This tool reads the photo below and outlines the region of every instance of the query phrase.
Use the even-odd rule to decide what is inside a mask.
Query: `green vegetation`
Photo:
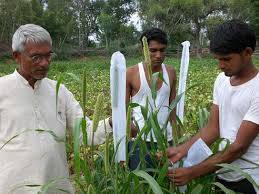
[[[69,138],[68,148],[72,177],[79,193],[164,193],[180,193],[174,185],[168,181],[166,175],[168,167],[167,159],[165,156],[156,162],[155,168],[151,170],[153,176],[149,175],[144,162],[144,154],[141,158],[142,162],[139,169],[134,171],[130,172],[126,166],[114,163],[114,158],[116,151],[113,146],[112,139],[107,136],[105,145],[99,146],[87,146],[85,134],[85,120],[83,119],[78,121],[76,126],[73,131],[73,136]],[[69,61],[53,61],[49,75],[51,79],[59,79],[62,74],[64,84],[72,91],[83,106],[85,114],[90,116],[97,123],[99,119],[103,118],[111,114],[110,105],[109,72],[109,59],[100,57]],[[212,94],[213,83],[218,73],[216,61],[210,58],[203,59],[191,58],[190,63],[187,87],[192,85],[196,86],[187,91],[186,106],[186,115],[185,122],[179,126],[181,136],[175,139],[175,144],[179,143],[194,133],[203,126],[207,118],[208,114],[203,108],[209,108],[212,102]],[[210,175],[197,179],[188,184],[186,193],[215,193],[215,185],[230,194],[231,192],[218,183],[214,182],[215,173]],[[157,112],[155,111],[150,117],[146,117],[146,127],[143,133],[148,132],[151,126],[155,131],[155,135],[158,140],[158,149],[164,153],[166,150],[166,139],[162,133],[160,128],[157,124]],[[1,71],[0,75],[4,75],[10,73],[14,70],[15,65],[0,64]],[[174,65],[178,73],[180,60],[175,58],[168,58],[165,63]],[[145,152],[147,146],[141,138],[137,138],[133,146],[140,145],[140,150]],[[138,63],[137,62],[141,59],[127,59],[128,66]],[[237,167],[230,165],[222,165],[227,169],[241,171]],[[84,135],[83,143],[80,147],[79,132],[81,129]],[[155,160],[156,149],[151,147],[151,159]],[[212,150],[216,151],[220,140],[212,146]],[[101,98],[100,93],[104,98],[104,106],[100,105]],[[147,112],[147,107],[142,107],[143,112]],[[154,73],[152,81],[158,77]],[[82,95],[82,91],[86,91],[86,96]],[[153,95],[156,91],[152,89],[152,97]],[[98,95],[97,105],[96,107],[95,103]],[[94,111],[94,106],[99,112]],[[256,63],[258,64],[259,60],[257,58]],[[169,107],[173,108],[174,103]],[[130,106],[137,106],[134,103]]]
[[[86,69],[86,115],[92,117],[96,100],[99,93],[103,93],[104,99],[104,116],[111,115],[110,104],[110,79],[109,77],[110,59],[105,57],[91,57],[87,58],[79,59],[68,61],[53,61],[50,68],[49,78],[54,79],[58,79],[61,74],[64,78],[63,82],[74,95],[78,101],[81,101],[81,87],[80,83],[71,77],[70,73],[75,74],[80,80],[83,76],[84,69]],[[212,102],[212,93],[214,80],[219,72],[220,72],[217,67],[217,61],[211,58],[192,58],[191,57],[187,82],[187,88],[193,85],[197,85],[186,93],[185,115],[186,130],[194,132],[198,130],[197,119],[199,108],[205,108],[209,109]],[[13,72],[16,66],[14,61],[9,61],[5,63],[0,63],[0,76],[2,76]],[[177,74],[179,74],[180,59],[176,58],[167,57],[165,63],[168,64],[173,65],[176,69]],[[138,63],[142,58],[126,58],[127,66],[130,66]],[[253,62],[259,66],[259,58],[257,57]]]
[[[198,0],[165,0],[161,3],[155,0],[101,0],[95,1],[83,0],[53,0],[49,1],[45,0],[0,0],[0,56],[6,56],[11,44],[11,39],[14,32],[19,26],[28,23],[34,23],[43,27],[49,31],[52,37],[56,50],[60,57],[65,58],[72,56],[82,56],[88,54],[90,49],[94,53],[99,53],[98,50],[92,48],[100,48],[102,53],[111,53],[118,49],[134,56],[137,52],[136,45],[140,32],[139,28],[144,29],[156,26],[162,29],[168,34],[169,40],[169,48],[178,49],[182,41],[187,40],[192,42],[191,49],[195,49],[196,54],[200,55],[200,48],[207,47],[207,43],[213,28],[218,24],[230,19],[239,19],[243,21],[251,23],[258,35],[258,14],[259,0],[212,0],[208,1]],[[133,13],[135,15],[134,19],[140,19],[138,27],[131,22]]]

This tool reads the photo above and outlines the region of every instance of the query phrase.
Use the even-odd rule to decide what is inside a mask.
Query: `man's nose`
[[[161,56],[162,56],[160,51],[157,51],[155,54],[156,59],[157,58],[161,58]]]
[[[224,69],[225,67],[225,63],[223,61],[219,61],[218,65],[220,69]]]
[[[48,67],[50,64],[50,59],[46,57],[42,57],[42,59],[40,63],[40,66],[44,67]]]

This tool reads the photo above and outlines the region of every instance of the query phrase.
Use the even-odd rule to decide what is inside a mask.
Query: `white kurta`
[[[59,92],[57,110],[56,107],[56,94],[55,96],[56,81],[51,80],[46,78],[35,83],[34,90],[29,84],[16,70],[14,73],[0,78],[0,173],[0,194],[12,193],[21,194],[36,194],[40,187],[27,187],[23,185],[32,184],[42,185],[53,179],[60,179],[54,187],[66,190],[74,194],[74,190],[69,180],[69,175],[66,154],[65,143],[56,141],[50,133],[46,132],[38,132],[34,129],[52,130],[59,138],[65,138],[66,129],[72,129],[75,118],[82,118],[82,110],[79,104],[74,98],[71,92],[68,91],[65,86],[61,85]],[[105,132],[99,128],[95,137],[95,144],[103,143],[105,136]],[[63,193],[54,188],[47,193]],[[20,134],[9,142],[3,147],[5,143],[17,134]],[[91,126],[91,122],[88,118],[88,125]],[[107,130],[112,131],[107,124]]]

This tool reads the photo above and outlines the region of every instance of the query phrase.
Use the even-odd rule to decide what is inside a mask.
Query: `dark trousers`
[[[129,169],[131,170],[135,170],[138,166],[140,163],[140,146],[138,145],[137,144],[134,151],[129,157]],[[150,156],[149,152],[151,149],[151,143],[146,141],[147,153],[145,153],[145,158],[146,168],[151,168],[155,167],[155,165]],[[132,147],[134,143],[134,141],[129,141],[128,146],[129,153],[132,149]],[[157,148],[157,143],[154,143],[154,146],[156,150]],[[169,143],[169,145],[172,145],[172,141],[171,141],[167,143]]]
[[[237,192],[244,194],[256,194],[256,192],[253,186],[247,179],[243,179],[239,181],[235,182],[230,182],[217,178],[216,177],[216,182],[219,182],[225,186],[225,187],[234,191]],[[224,192],[222,191],[220,191],[217,193],[224,194]]]

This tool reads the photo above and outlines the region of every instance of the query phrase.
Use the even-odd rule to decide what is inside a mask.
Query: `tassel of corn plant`
[[[95,103],[95,108],[93,118],[92,133],[92,147],[91,145],[92,153],[92,160],[93,158],[93,152],[94,138],[94,134],[96,131],[100,120],[101,120],[103,104],[104,103],[103,100],[103,95],[101,94],[99,94],[97,98],[96,105]]]
[[[145,62],[147,66],[148,75],[148,79],[149,81],[151,80],[152,72],[151,62],[149,50],[148,45],[147,38],[144,36],[142,39],[143,47]]]
[[[99,94],[97,98],[96,105],[95,103],[95,108],[93,118],[93,127],[92,125],[93,132],[96,132],[99,122],[101,118],[103,105],[103,95],[101,94]]]

